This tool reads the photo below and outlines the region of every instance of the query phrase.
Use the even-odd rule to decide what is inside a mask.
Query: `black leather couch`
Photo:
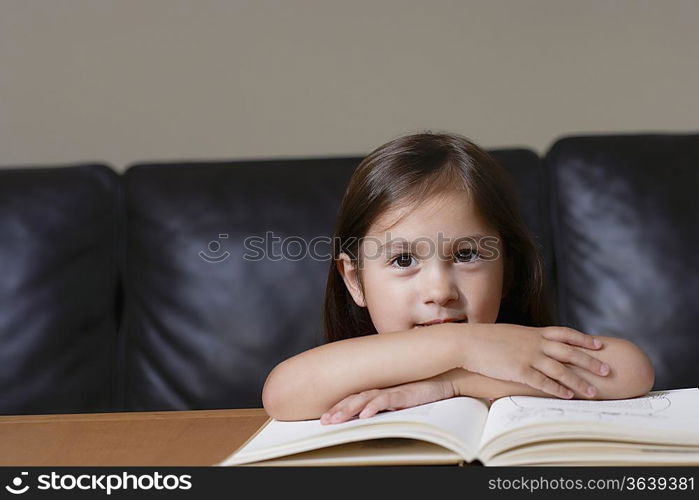
[[[332,236],[336,210],[349,177],[361,158],[319,158],[294,160],[133,164],[122,176],[103,164],[0,169],[0,414],[15,414],[258,407],[263,382],[270,369],[284,358],[321,343],[321,304],[329,260],[315,255],[296,260],[244,260],[246,237],[272,235],[288,252],[301,251],[301,241]],[[588,332],[632,339],[650,354],[656,369],[655,389],[699,386],[699,319],[699,134],[647,134],[568,137],[557,140],[543,158],[526,148],[491,151],[515,178],[525,216],[544,253],[558,323]],[[503,305],[500,321],[508,321],[507,304]]]

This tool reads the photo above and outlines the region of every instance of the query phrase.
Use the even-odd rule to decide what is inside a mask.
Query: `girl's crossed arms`
[[[644,353],[633,344],[622,339],[590,336],[564,327],[532,328],[506,324],[460,324],[446,323],[417,330],[355,338],[327,344],[300,354],[281,363],[269,375],[263,393],[264,405],[269,415],[279,420],[296,420],[320,418],[323,423],[339,423],[354,416],[369,417],[379,411],[399,409],[460,395],[488,398],[516,395],[594,399],[621,399],[645,394],[653,386],[653,369]],[[603,343],[599,348],[594,343],[595,339]]]

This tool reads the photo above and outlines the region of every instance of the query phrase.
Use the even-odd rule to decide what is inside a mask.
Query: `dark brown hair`
[[[380,146],[363,159],[352,175],[340,206],[337,218],[332,260],[329,271],[325,294],[324,313],[324,333],[328,342],[377,333],[366,308],[357,306],[345,285],[336,264],[341,252],[348,254],[355,265],[359,264],[359,243],[376,219],[391,208],[418,203],[437,193],[462,188],[471,196],[481,215],[491,228],[498,232],[503,242],[504,258],[504,286],[511,311],[508,315],[518,323],[530,326],[546,326],[550,324],[550,311],[544,288],[543,263],[537,248],[519,213],[514,189],[509,175],[489,154],[466,138],[457,134],[425,132],[400,137]]]

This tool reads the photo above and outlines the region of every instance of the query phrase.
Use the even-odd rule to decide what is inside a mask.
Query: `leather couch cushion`
[[[113,408],[116,342],[117,272],[115,254],[117,190],[118,176],[107,166],[95,164],[65,167],[2,169],[0,175],[0,334],[0,414],[105,411]]]
[[[696,362],[699,312],[696,302],[699,295],[699,261],[696,257],[699,244],[699,135],[648,135],[582,137],[564,138],[554,144],[545,158],[552,176],[554,231],[561,320],[565,324],[588,333],[627,338],[639,344],[651,357],[656,369],[656,389],[695,387],[699,378],[699,366]]]
[[[123,333],[125,359],[123,395],[126,406],[134,410],[261,407],[260,392],[266,375],[281,359],[321,343],[320,319],[322,299],[329,260],[305,257],[297,261],[283,258],[246,260],[258,251],[244,245],[247,237],[267,238],[278,254],[283,244],[293,255],[301,249],[290,237],[307,241],[316,236],[332,236],[337,207],[357,159],[278,161],[136,165],[125,172],[127,232],[125,240],[125,307]],[[319,245],[319,251],[328,252],[329,245]]]

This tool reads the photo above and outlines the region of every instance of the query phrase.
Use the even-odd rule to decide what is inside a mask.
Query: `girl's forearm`
[[[466,325],[443,324],[410,331],[374,335],[335,342],[301,353],[279,364],[268,376],[263,389],[262,401],[269,415],[279,420],[299,420],[316,418],[348,395],[372,389],[385,388],[432,377],[448,372],[456,394],[478,397],[495,398],[510,395],[552,396],[523,384],[492,378],[464,370],[464,355],[472,338]],[[654,380],[653,368],[647,356],[631,342],[619,338],[601,337],[604,347],[593,351],[584,349],[587,353],[609,365],[611,369],[608,375],[602,376],[572,365],[568,365],[576,374],[597,388],[597,393],[592,399],[621,399],[644,394],[652,388]],[[586,395],[575,391],[575,398],[591,399]]]
[[[591,354],[610,366],[610,373],[604,377],[571,365],[572,370],[597,388],[597,394],[592,398],[582,393],[575,391],[574,399],[621,399],[642,396],[652,389],[654,382],[654,370],[650,361],[644,352],[634,344],[626,340],[610,337],[599,337],[603,342],[603,347]],[[521,395],[545,397],[553,396],[520,383],[496,379],[461,369],[455,369],[446,374],[453,387],[454,394],[468,396],[494,399],[512,395]]]
[[[434,376],[460,366],[462,361],[459,346],[464,334],[444,323],[420,329],[354,338],[331,343],[303,352],[277,365],[268,376],[263,389],[262,400],[267,413],[278,420],[297,420],[317,418],[340,400],[348,395],[371,389],[388,387]]]

